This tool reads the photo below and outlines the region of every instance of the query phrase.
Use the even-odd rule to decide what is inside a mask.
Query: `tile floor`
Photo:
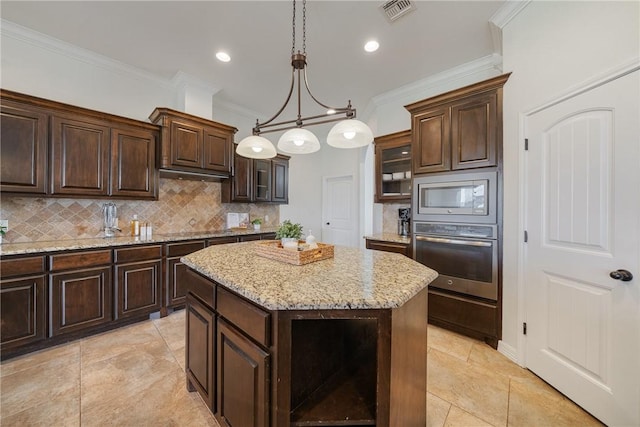
[[[0,424],[4,426],[219,426],[196,393],[187,393],[184,376],[184,309],[163,318],[151,320],[3,362],[0,366]],[[428,342],[428,426],[438,427],[447,426],[594,426],[600,423],[528,371],[519,367],[483,343],[430,326]]]

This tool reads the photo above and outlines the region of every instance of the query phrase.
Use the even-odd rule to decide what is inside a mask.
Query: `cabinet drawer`
[[[118,263],[132,262],[162,258],[162,245],[152,245],[154,246],[133,247],[114,250],[114,261]]]
[[[49,257],[50,263],[50,271],[56,271],[65,270],[74,268],[81,268],[105,265],[112,262],[111,249],[102,250],[83,252],[75,252],[52,255]]]
[[[388,252],[399,253],[404,255],[410,257],[409,245],[405,244],[392,242],[371,240],[367,239],[366,242],[366,248],[376,250]]]
[[[198,298],[212,309],[215,308],[216,295],[215,290],[215,285],[211,280],[207,279],[190,269],[188,269],[186,275],[187,281],[186,286],[186,290]]]
[[[235,237],[222,237],[218,238],[209,239],[206,241],[206,245],[209,246],[221,244],[233,243],[237,243],[239,238]]]
[[[35,274],[44,272],[45,269],[44,256],[36,256],[34,257],[17,258],[9,259],[4,259],[1,261],[0,272],[0,277],[4,278],[14,276]]]
[[[240,329],[266,347],[270,346],[270,314],[247,301],[226,290],[219,286],[217,293],[217,311],[220,315],[234,324]]]
[[[205,248],[205,241],[200,239],[200,241],[179,243],[169,244],[166,245],[166,257],[184,256]]]

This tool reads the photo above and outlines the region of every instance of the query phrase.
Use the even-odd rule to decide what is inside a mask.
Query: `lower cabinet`
[[[49,336],[54,337],[69,333],[76,332],[111,322],[113,320],[112,303],[111,250],[99,250],[86,252],[75,252],[53,255],[49,257],[51,273],[49,277]]]
[[[115,264],[115,300],[116,307],[115,314],[117,319],[129,317],[146,315],[160,310],[162,303],[161,297],[162,245],[154,245],[153,246],[135,247],[114,250]]]
[[[410,244],[370,239],[366,239],[366,248],[369,249],[378,250],[388,252],[399,253],[404,255],[410,258],[412,257]]]
[[[190,293],[186,297],[186,328],[187,332],[185,350],[185,368],[187,380],[187,386],[190,391],[197,391],[201,396],[211,411],[216,413],[215,384],[215,335],[216,321],[213,309],[207,306]]]
[[[166,244],[165,249],[166,262],[165,266],[166,274],[165,280],[166,286],[166,297],[165,302],[166,306],[171,308],[181,306],[185,304],[186,290],[185,284],[187,279],[186,274],[188,267],[179,261],[181,257],[205,248],[205,240],[197,240],[199,241],[182,242],[178,243]]]
[[[238,330],[222,319],[217,320],[217,409],[216,418],[222,426],[239,427],[247,426],[264,427],[269,426],[269,353],[248,339]]]

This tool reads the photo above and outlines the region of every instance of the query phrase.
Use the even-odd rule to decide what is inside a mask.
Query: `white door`
[[[336,245],[349,246],[358,246],[357,235],[358,220],[357,211],[357,195],[355,190],[354,177],[350,176],[330,177],[323,178],[323,218],[322,241]]]
[[[529,150],[526,155],[526,226],[529,241],[525,244],[526,366],[575,402],[610,426],[640,426],[640,238],[638,229],[640,220],[640,72],[635,71],[525,117],[525,134],[529,141]],[[629,270],[635,277],[630,281],[614,280],[609,273],[620,269]]]

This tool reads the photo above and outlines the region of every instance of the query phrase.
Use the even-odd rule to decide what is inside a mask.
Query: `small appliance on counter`
[[[410,234],[410,228],[411,208],[398,208],[399,215],[398,224],[398,233],[400,236],[404,236],[408,237]]]
[[[115,237],[115,231],[121,231],[118,227],[117,207],[114,203],[108,202],[103,205],[104,229],[104,233],[106,238]]]

